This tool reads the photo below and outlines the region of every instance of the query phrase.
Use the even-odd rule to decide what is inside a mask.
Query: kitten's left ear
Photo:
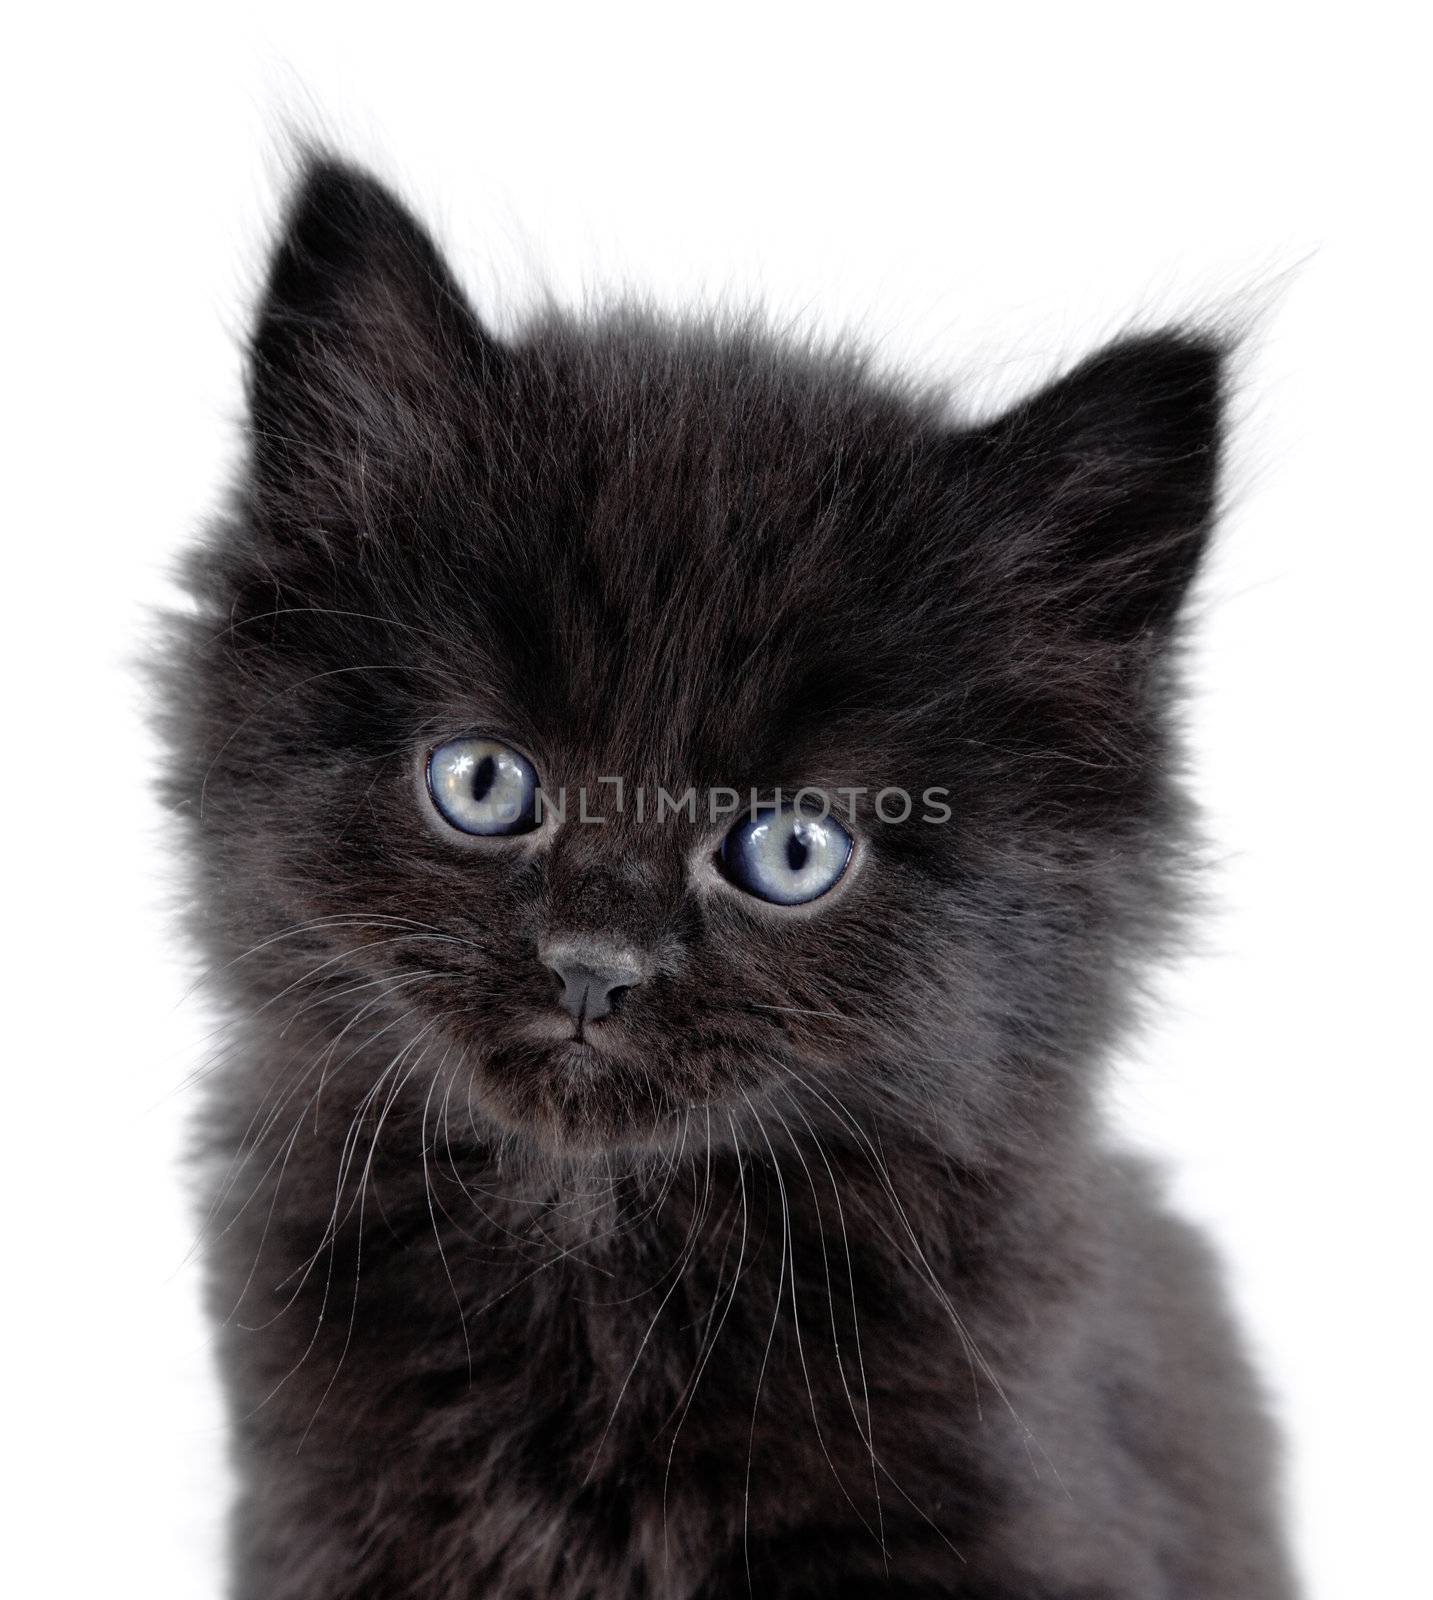
[[[966,469],[995,505],[994,530],[1011,565],[1012,581],[1031,587],[1041,603],[1087,635],[1115,643],[1157,639],[1172,623],[1205,546],[1216,501],[1222,409],[1224,350],[1213,338],[1172,332],[1128,339],[1110,346],[978,433]]]
[[[502,353],[480,328],[427,232],[383,186],[362,172],[326,158],[311,159],[294,195],[270,271],[251,350],[249,394],[255,479],[269,503],[302,516],[309,528],[351,521],[355,501],[380,491],[393,473],[418,462],[427,467],[450,433],[449,420],[488,382]]]

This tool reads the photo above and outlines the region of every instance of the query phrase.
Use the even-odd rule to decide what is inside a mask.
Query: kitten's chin
[[[682,1127],[685,1109],[663,1094],[643,1067],[613,1043],[563,1037],[556,1039],[527,1037],[487,1048],[473,1062],[475,1097],[482,1109],[503,1129],[556,1154],[593,1154],[624,1148],[664,1148]]]

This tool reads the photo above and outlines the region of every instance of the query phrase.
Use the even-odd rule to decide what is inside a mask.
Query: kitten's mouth
[[[500,1125],[554,1151],[578,1153],[661,1143],[669,1127],[680,1127],[681,1114],[632,1047],[624,1029],[607,1021],[574,1026],[572,1018],[546,1014],[532,1017],[505,1039],[489,1042],[474,1056],[474,1079],[480,1103]]]
[[[522,1025],[518,1032],[520,1038],[539,1044],[561,1047],[571,1046],[575,1054],[580,1048],[590,1051],[594,1058],[625,1059],[629,1054],[622,1046],[620,1038],[621,1028],[610,1021],[596,1022],[574,1019],[564,1015],[541,1013]]]
[[[694,1114],[722,1114],[723,1106],[759,1091],[782,1047],[764,1026],[759,1031],[739,1015],[704,1018],[682,1017],[673,1027],[647,1018],[636,1028],[620,1015],[584,1021],[580,1026],[557,1008],[536,1007],[501,1027],[487,1026],[468,1040],[464,1056],[472,1075],[473,1100],[501,1129],[554,1154],[590,1155],[624,1150],[670,1152],[688,1135]]]

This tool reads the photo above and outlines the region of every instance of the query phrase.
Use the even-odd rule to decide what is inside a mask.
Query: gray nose
[[[558,1003],[579,1022],[599,1020],[609,1015],[616,1000],[623,992],[639,983],[644,975],[643,965],[634,954],[618,947],[585,940],[547,944],[540,952],[540,959],[557,977],[561,985]]]

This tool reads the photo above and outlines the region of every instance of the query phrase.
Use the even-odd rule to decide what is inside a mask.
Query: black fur
[[[196,613],[180,624],[165,676],[175,751],[167,784],[195,847],[195,912],[228,1026],[211,1078],[213,1284],[242,1490],[233,1529],[234,1595],[243,1600],[709,1600],[728,1595],[1070,1600],[1274,1600],[1291,1592],[1271,1505],[1268,1431],[1203,1245],[1103,1135],[1096,1090],[1140,971],[1176,930],[1188,837],[1168,728],[1177,614],[1215,509],[1223,355],[1215,339],[1178,331],[1124,339],[992,424],[954,426],[939,398],[871,375],[856,357],[794,348],[745,323],[678,325],[630,312],[583,323],[551,315],[505,343],[481,329],[422,229],[371,179],[317,160],[294,198],[252,345],[249,457],[231,509],[190,566]],[[631,789],[858,787],[855,864],[827,899],[787,911],[744,896],[711,866],[722,825],[615,810],[614,774]],[[420,781],[428,746],[471,729],[499,735],[607,818],[493,844],[444,832]],[[650,971],[583,1051],[566,1044],[539,940],[598,931],[643,951]],[[873,792],[948,790],[949,822],[882,822]]]

